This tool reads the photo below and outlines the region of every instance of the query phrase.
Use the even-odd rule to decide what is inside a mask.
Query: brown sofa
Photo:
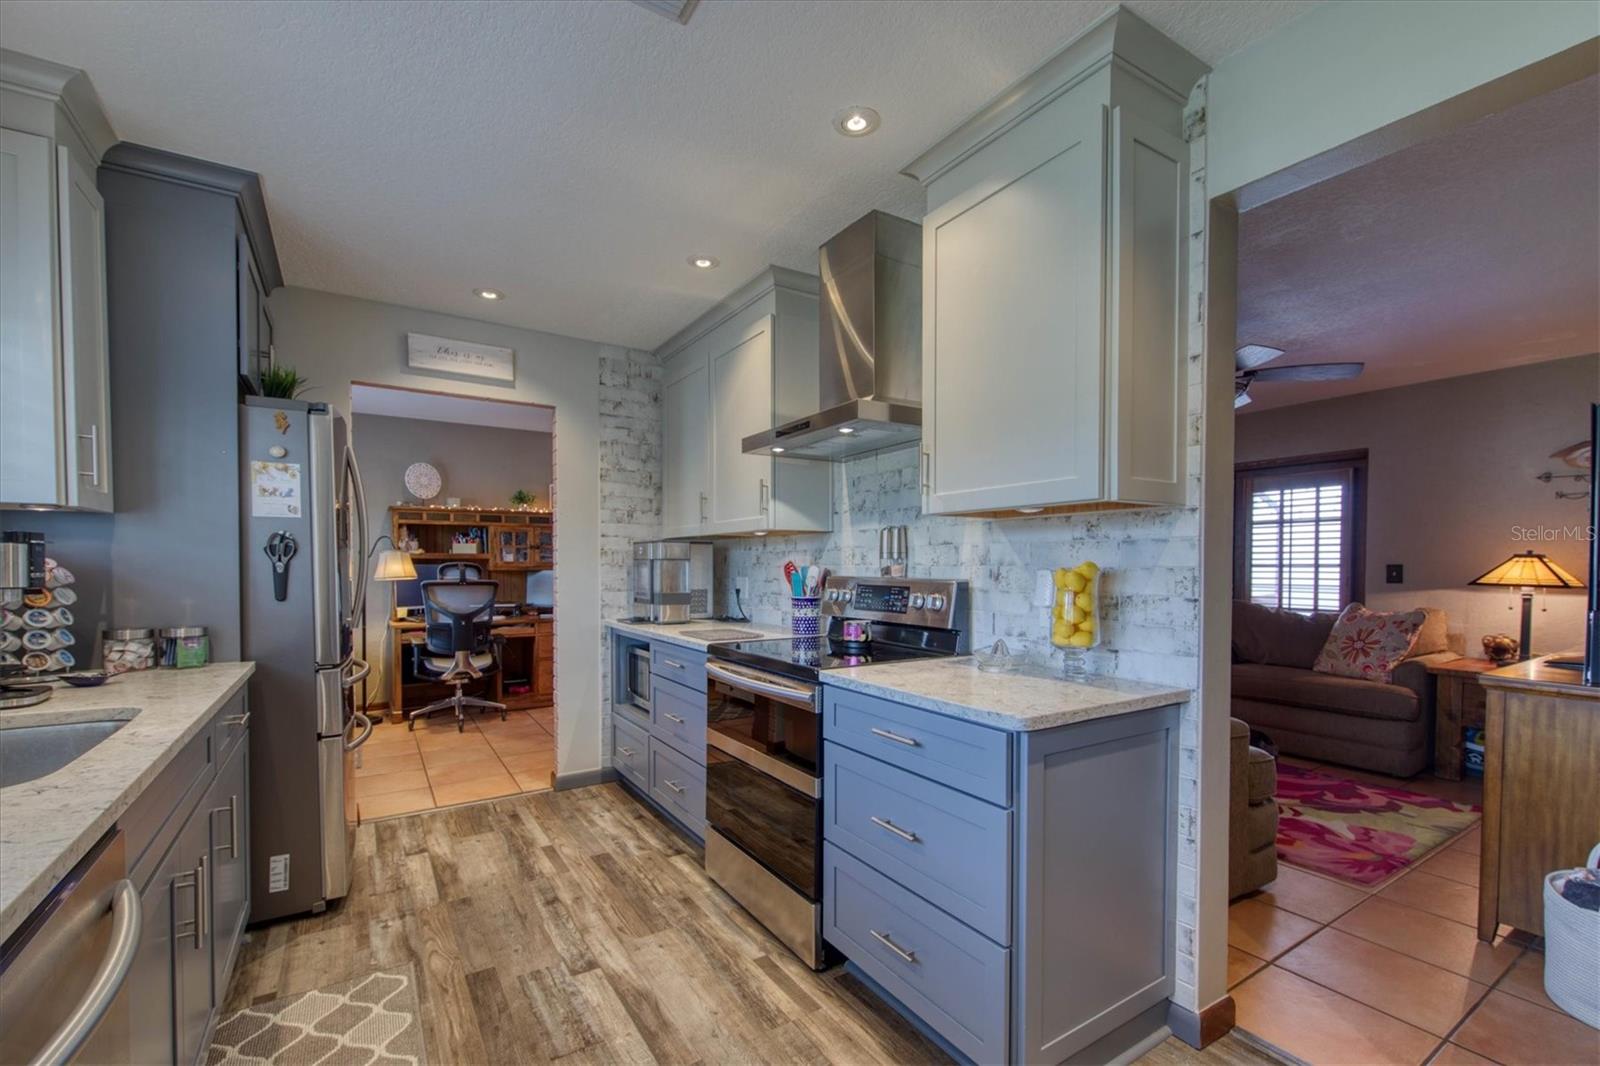
[[[1446,649],[1444,612],[1428,609],[1428,620],[1410,657],[1396,668],[1388,684],[1315,672],[1311,669],[1338,615],[1331,613],[1301,614],[1235,601],[1233,615],[1232,715],[1267,734],[1282,753],[1336,763],[1399,777],[1410,777],[1431,764],[1435,686],[1426,664],[1457,657]]]
[[[1231,720],[1230,755],[1229,890],[1230,900],[1271,883],[1277,876],[1276,839],[1279,813],[1275,798],[1276,782],[1276,761],[1270,753],[1249,745],[1249,726],[1235,717]]]

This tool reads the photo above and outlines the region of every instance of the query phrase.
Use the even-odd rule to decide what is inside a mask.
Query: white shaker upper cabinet
[[[710,400],[709,372],[702,350],[685,352],[681,359],[669,362],[662,389],[662,447],[663,537],[695,536],[703,532],[709,520],[710,487],[709,474],[709,434]]]
[[[112,510],[111,453],[104,203],[95,185],[95,165],[112,133],[86,92],[70,91],[76,110],[70,111],[63,93],[82,73],[9,52],[0,61],[0,94],[8,121],[24,128],[0,128],[0,506]],[[39,108],[41,93],[54,96],[54,107]],[[83,130],[96,134],[93,145],[84,140]]]
[[[670,538],[827,531],[832,517],[832,473],[830,465],[743,452],[742,439],[814,410],[818,401],[816,278],[772,267],[713,308],[661,349],[663,361],[663,536]]]
[[[907,172],[925,183],[930,206],[923,226],[923,499],[928,513],[999,515],[1058,513],[1184,502],[1186,363],[1183,350],[1183,293],[1188,151],[1180,136],[1183,101],[1204,67],[1125,10],[1118,9],[992,105],[911,164]],[[1123,57],[1145,74],[1137,77],[1112,57]]]

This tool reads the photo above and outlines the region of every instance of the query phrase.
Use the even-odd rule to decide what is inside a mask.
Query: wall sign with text
[[[464,342],[408,332],[408,364],[410,368],[446,373],[508,383],[514,382],[514,349]]]

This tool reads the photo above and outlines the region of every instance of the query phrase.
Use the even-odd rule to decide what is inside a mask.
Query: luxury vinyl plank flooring
[[[806,968],[705,877],[699,850],[613,785],[525,795],[362,825],[357,832],[350,897],[327,912],[252,930],[228,994],[227,1010],[324,986],[384,968],[408,967],[415,973],[428,1059],[435,1064],[592,1063],[752,1064],[757,1063],[946,1063],[947,1057],[842,967],[819,976]],[[1201,1054],[1171,1040],[1151,1054],[1151,1062],[1257,1063],[1274,1061],[1229,1037]]]

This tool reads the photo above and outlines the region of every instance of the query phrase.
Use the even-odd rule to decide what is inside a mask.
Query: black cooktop
[[[707,648],[710,657],[805,680],[816,680],[821,671],[954,655],[959,635],[954,631],[916,629],[905,627],[892,629],[892,639],[876,639],[864,645],[846,644],[834,637],[765,639],[712,644]],[[878,626],[878,632],[889,627]]]

